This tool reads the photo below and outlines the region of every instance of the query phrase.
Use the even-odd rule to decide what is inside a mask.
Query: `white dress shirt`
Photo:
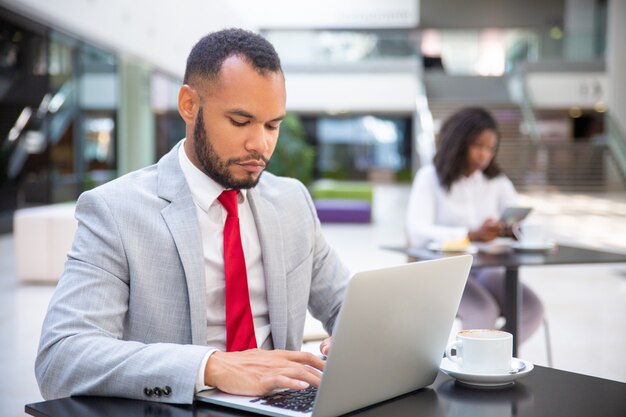
[[[467,236],[469,231],[479,228],[487,218],[491,218],[497,220],[505,208],[516,205],[517,194],[511,181],[504,175],[500,175],[492,179],[487,178],[482,171],[477,171],[468,177],[463,176],[452,184],[448,192],[441,186],[434,165],[429,165],[420,169],[416,175],[410,194],[406,221],[409,244],[414,247],[423,246],[433,241],[440,243],[446,241],[460,240]]]
[[[206,317],[207,329],[207,345],[215,348],[206,355],[198,373],[196,390],[204,389],[204,368],[211,354],[217,350],[225,350],[226,344],[225,309],[225,285],[223,243],[223,233],[227,212],[217,199],[225,189],[192,164],[186,153],[183,142],[178,155],[181,168],[192,195],[196,208],[202,239],[206,283],[207,311]],[[265,285],[261,246],[251,209],[245,189],[238,193],[238,206],[241,237],[246,266],[250,300],[254,324],[257,346],[269,349],[273,348],[270,333],[269,313]]]

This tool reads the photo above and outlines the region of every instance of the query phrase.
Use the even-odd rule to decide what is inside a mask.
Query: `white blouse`
[[[406,220],[407,234],[410,246],[416,247],[425,245],[432,241],[440,243],[445,241],[460,240],[467,236],[469,231],[479,228],[487,218],[498,219],[505,208],[516,205],[517,195],[512,182],[503,174],[491,179],[487,178],[482,171],[477,171],[468,177],[463,176],[452,184],[448,192],[441,186],[434,165],[429,165],[420,169],[415,177],[410,194]]]

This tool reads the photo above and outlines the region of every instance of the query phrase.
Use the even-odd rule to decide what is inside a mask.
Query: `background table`
[[[517,355],[518,347],[519,321],[522,292],[518,290],[520,286],[519,277],[519,267],[528,266],[575,264],[614,263],[626,263],[626,254],[622,254],[558,244],[554,249],[546,251],[524,251],[512,250],[497,254],[491,254],[480,251],[473,256],[472,268],[495,267],[505,267],[506,274],[505,285],[505,298],[503,308],[503,314],[506,320],[504,329],[514,335],[513,356]],[[420,248],[386,247],[386,249],[405,252],[411,261],[436,259],[448,256],[458,255],[458,253],[447,253]]]
[[[512,417],[553,417],[557,416],[580,417],[598,416],[607,417],[626,417],[626,384],[613,381],[537,366],[533,371],[510,387],[502,389],[478,389],[463,386],[441,372],[432,386],[363,410],[352,415],[386,417],[393,416],[450,417],[454,416],[477,417],[493,416]],[[39,417],[110,417],[119,416],[130,417],[229,417],[254,415],[203,403],[183,406],[127,399],[96,397],[72,397],[26,405],[26,413]]]

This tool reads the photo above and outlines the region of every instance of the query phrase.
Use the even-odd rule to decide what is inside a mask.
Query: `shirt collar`
[[[179,161],[183,174],[190,189],[193,198],[195,202],[203,211],[208,212],[210,206],[214,203],[225,188],[219,184],[194,165],[190,160],[185,151],[185,146],[186,139],[183,139],[179,149],[178,155]],[[238,195],[238,203],[240,204],[244,202],[247,196],[247,190],[241,189]]]
[[[475,183],[480,181],[484,178],[484,174],[482,170],[477,170],[474,172],[469,176],[464,176],[464,175],[460,177],[462,182]]]

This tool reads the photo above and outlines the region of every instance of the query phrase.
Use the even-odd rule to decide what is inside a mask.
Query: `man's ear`
[[[180,115],[187,125],[193,126],[200,106],[200,98],[197,92],[190,86],[185,84],[180,87],[178,98],[178,110]]]

